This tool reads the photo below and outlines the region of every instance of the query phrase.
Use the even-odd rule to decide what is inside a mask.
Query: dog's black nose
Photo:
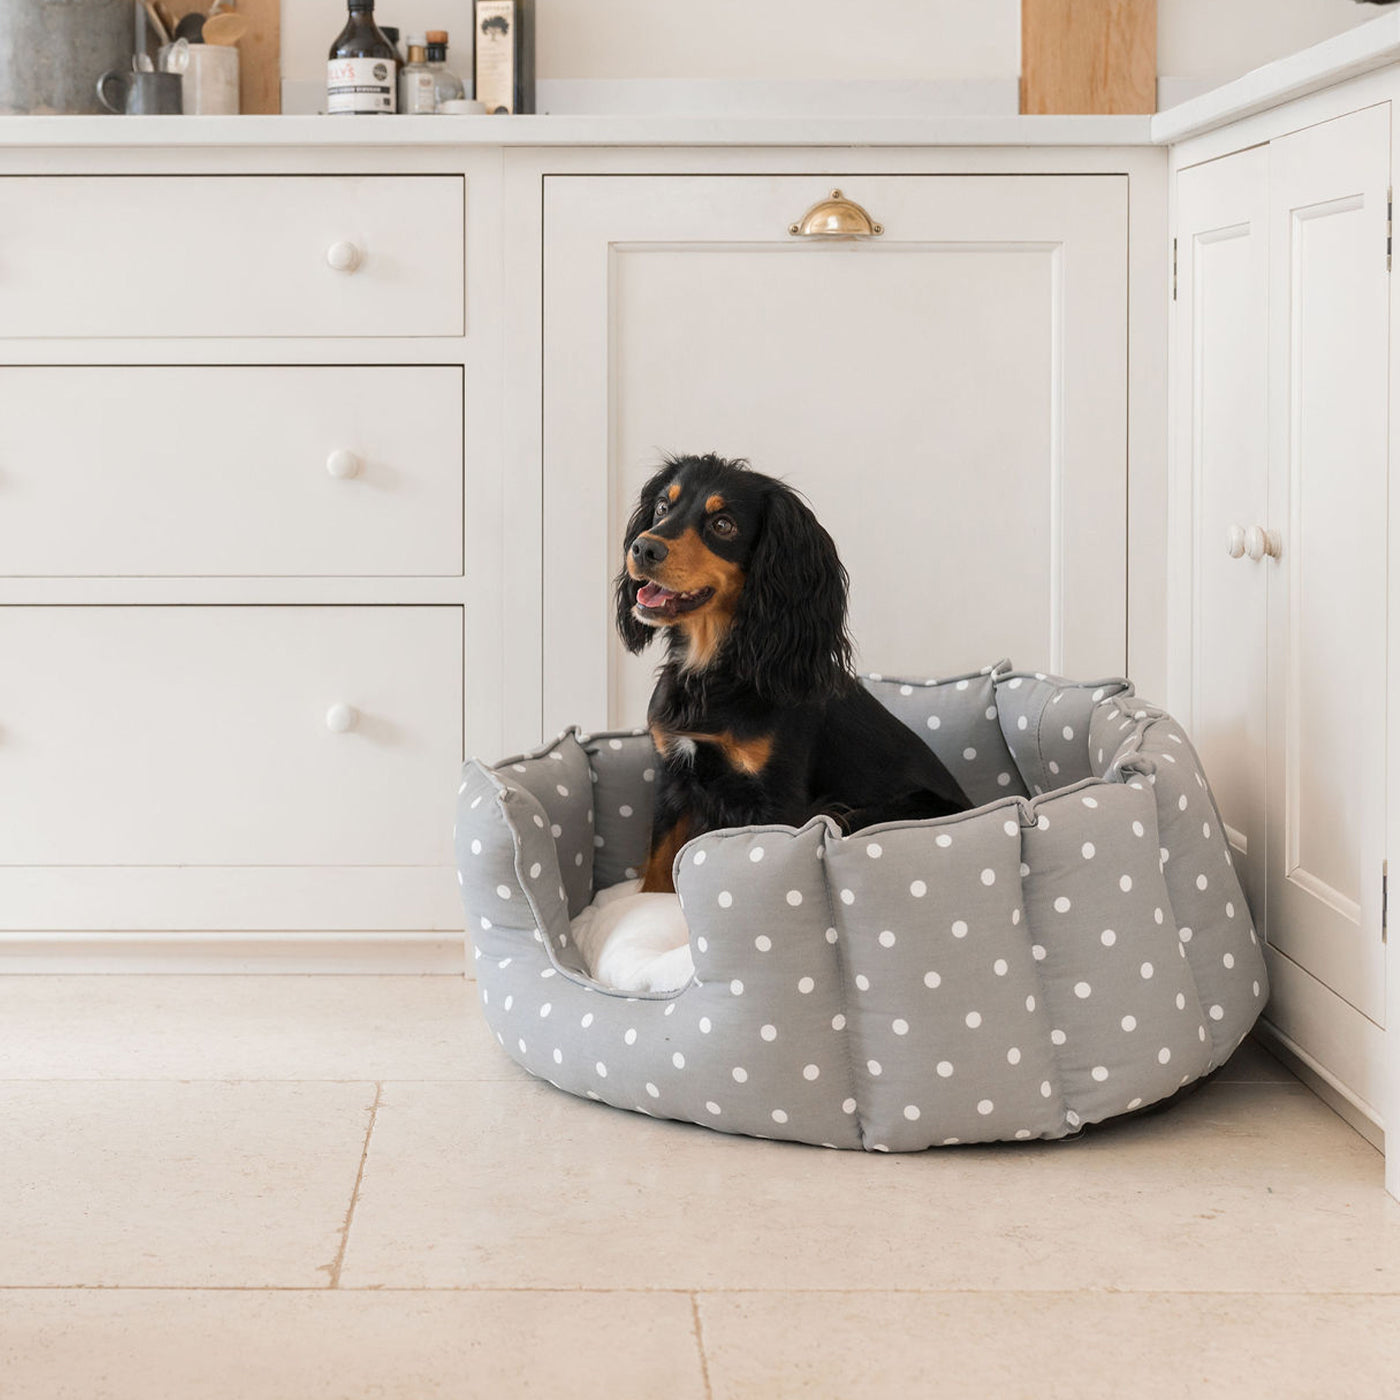
[[[630,552],[633,559],[642,567],[653,568],[665,560],[669,552],[667,545],[659,539],[647,536],[640,536],[632,543]]]

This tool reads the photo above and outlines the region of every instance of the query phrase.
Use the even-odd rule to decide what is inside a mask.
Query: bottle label
[[[507,114],[513,113],[519,61],[515,32],[517,17],[514,0],[476,0],[476,98],[485,103],[488,113]]]
[[[327,66],[327,114],[394,113],[396,108],[395,62],[389,58],[360,58],[331,59]]]
[[[436,111],[436,100],[433,73],[426,71],[417,71],[405,74],[403,110],[407,113],[418,114],[432,113]]]

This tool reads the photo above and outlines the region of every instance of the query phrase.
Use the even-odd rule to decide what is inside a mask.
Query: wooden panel
[[[1261,147],[1183,171],[1177,183],[1179,296],[1176,306],[1180,347],[1176,469],[1190,482],[1190,550],[1191,711],[1186,718],[1210,779],[1258,929],[1265,930],[1264,878],[1267,588],[1267,564],[1227,551],[1228,530],[1267,523],[1268,151]]]
[[[8,337],[187,337],[456,336],[464,327],[464,197],[460,176],[182,176],[5,177],[0,182],[0,333]],[[350,244],[361,256],[353,269],[337,270],[327,263],[330,248]]]
[[[1033,114],[1150,114],[1156,110],[1156,0],[1022,0],[1022,113]]]
[[[1385,963],[1381,935],[1381,866],[1385,851],[1385,789],[1388,413],[1387,409],[1388,291],[1385,253],[1390,130],[1388,108],[1381,105],[1292,134],[1270,146],[1271,193],[1270,524],[1280,539],[1281,555],[1269,567],[1269,776],[1268,871],[1269,942],[1377,1024],[1384,1021]]]
[[[281,936],[318,930],[342,935],[390,930],[451,930],[460,944],[463,916],[460,891],[449,848],[438,865],[228,866],[90,865],[0,866],[0,962],[12,941],[3,935],[84,930],[101,940],[103,932],[139,931],[154,937],[203,930],[234,930],[265,938],[269,953],[281,946]],[[449,830],[451,798],[458,784],[452,780],[441,813]]]
[[[1264,1017],[1272,1029],[1305,1055],[1352,1106],[1354,1112],[1383,1128],[1382,1111],[1386,1086],[1385,1031],[1276,948],[1264,946],[1270,984],[1270,1001]]]
[[[462,571],[462,369],[457,366],[105,366],[7,367],[0,374],[0,576],[459,576]],[[336,451],[354,455],[350,476],[334,476],[327,470]]]
[[[1119,674],[1125,665],[1126,181],[1117,177],[831,177],[577,178],[547,181],[545,273],[545,725],[638,724],[644,714],[655,656],[626,657],[612,636],[609,579],[621,565],[620,533],[638,486],[663,449],[742,456],[807,493],[852,574],[851,617],[863,667],[892,673],[949,674],[1013,653],[1022,665],[1083,675]],[[885,223],[885,235],[865,244],[809,244],[787,236],[788,223],[835,183]]]
[[[450,863],[454,777],[461,757],[462,621],[457,607],[106,607],[0,607],[0,833],[0,866],[438,866]],[[327,715],[337,703],[352,706],[358,717],[349,730],[332,730]],[[278,928],[301,923],[285,906],[271,906]]]

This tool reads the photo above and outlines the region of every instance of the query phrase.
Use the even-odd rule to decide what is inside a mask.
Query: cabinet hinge
[[[1172,241],[1172,287],[1171,300],[1177,301],[1177,239],[1174,237]]]
[[[1389,187],[1387,193],[1386,246],[1386,269],[1389,274],[1392,269],[1393,228],[1393,187]]]
[[[1384,860],[1382,864],[1382,893],[1381,924],[1382,942],[1386,943],[1388,939],[1388,860]]]

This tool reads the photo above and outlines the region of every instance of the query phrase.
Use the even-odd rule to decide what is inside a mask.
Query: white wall
[[[605,0],[539,0],[540,72],[549,77],[789,78],[994,78],[1016,72],[1019,52],[1020,0],[889,0],[877,5],[838,0]]]
[[[851,0],[536,0],[538,75],[545,78],[975,78],[1015,76],[1019,59],[1019,0],[887,0],[881,5],[853,4]],[[345,19],[344,0],[283,0],[283,74],[294,79],[322,76],[325,53]],[[465,31],[470,27],[471,0],[378,0],[376,18],[405,31],[430,27]]]
[[[1158,45],[1158,73],[1175,78],[1211,78],[1224,81],[1275,59],[1295,52],[1383,14],[1384,7],[1344,0],[1159,0]]]
[[[1019,71],[1019,0],[887,0],[879,5],[842,0],[537,0],[538,76],[548,79],[1014,79]],[[1381,10],[1350,0],[1159,0],[1159,73],[1178,79],[1225,79],[1375,17]],[[344,0],[283,0],[283,77],[320,82],[327,48],[345,20]],[[471,22],[471,0],[379,0],[377,18],[406,32],[433,27],[466,34]]]

